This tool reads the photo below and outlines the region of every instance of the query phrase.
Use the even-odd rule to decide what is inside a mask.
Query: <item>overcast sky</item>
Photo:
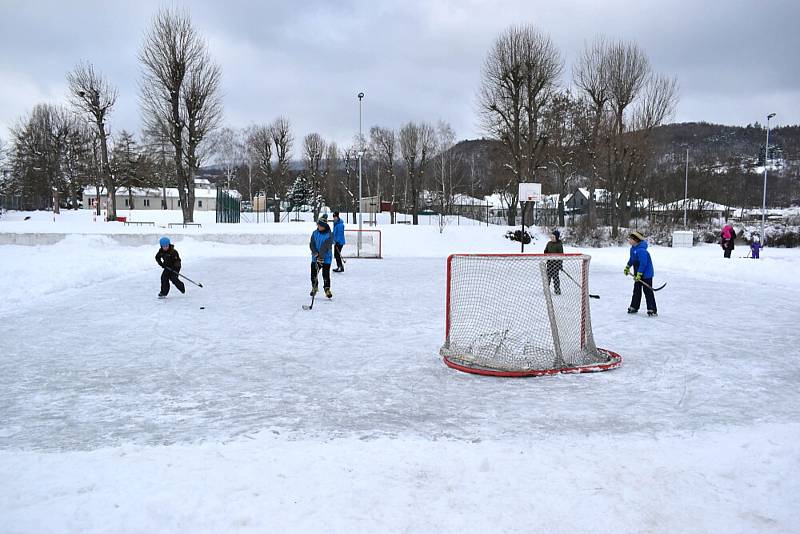
[[[296,2],[199,0],[175,4],[189,6],[194,24],[207,39],[211,53],[222,67],[224,79],[225,124],[237,127],[269,121],[281,114],[290,118],[296,138],[314,131],[340,143],[349,143],[358,129],[358,91],[364,91],[363,125],[399,126],[409,120],[450,121],[460,139],[480,137],[474,103],[482,62],[495,36],[510,24],[530,23],[549,34],[565,58],[564,83],[569,84],[572,62],[586,41],[599,34],[638,42],[647,53],[656,71],[677,76],[681,95],[674,121],[704,121],[743,125],[764,120],[766,113],[777,112],[776,125],[800,124],[800,0],[657,0],[568,0],[440,1],[432,0]],[[119,88],[119,101],[110,121],[112,131],[141,129],[136,85],[140,73],[136,54],[153,14],[164,2],[147,0],[125,1],[71,1],[0,0],[0,137],[8,139],[7,128],[39,102],[63,102],[66,90],[65,73],[81,60],[89,60]]]

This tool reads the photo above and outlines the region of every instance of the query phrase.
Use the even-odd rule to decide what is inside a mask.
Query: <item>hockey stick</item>
[[[179,273],[179,272],[167,267],[163,267],[164,269],[173,273],[199,287],[203,288],[203,284],[194,281],[187,277]]]
[[[664,288],[667,284],[666,282],[661,286],[657,288],[653,288],[653,287],[642,280],[635,280],[635,281],[640,283],[646,287],[647,287],[653,291],[659,291]],[[631,274],[629,275],[635,278],[635,275]]]
[[[582,286],[568,273],[562,268],[559,270],[562,272],[574,283],[582,290]],[[588,296],[591,298],[598,299],[601,297],[598,295],[589,293]]]
[[[305,310],[312,310],[313,308],[316,292],[314,295],[313,293],[311,300],[311,304],[309,305],[302,305],[302,309]]]

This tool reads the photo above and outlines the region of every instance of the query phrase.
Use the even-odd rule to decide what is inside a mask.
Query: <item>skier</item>
[[[760,251],[762,247],[759,236],[758,235],[754,235],[751,242],[750,246],[751,254],[751,258],[755,259],[759,259]]]
[[[647,251],[648,245],[642,234],[637,231],[632,231],[628,237],[628,241],[631,246],[629,260],[623,272],[627,277],[633,268],[635,281],[631,303],[628,309],[628,314],[633,314],[637,313],[641,302],[642,291],[644,290],[646,300],[648,317],[657,317],[657,307],[654,293],[652,288],[653,284],[654,269],[649,252]]]
[[[344,224],[339,215],[338,210],[333,213],[333,229],[334,251],[337,268],[332,270],[335,272],[344,272],[344,266],[341,254],[343,247],[346,243],[345,238],[345,229]]]
[[[331,250],[333,243],[332,233],[325,217],[321,217],[317,222],[317,228],[312,234],[309,244],[312,253],[311,274],[312,289],[310,294],[313,296],[318,292],[318,271],[322,270],[325,294],[329,299],[333,297],[330,287],[330,271],[332,256]]]
[[[724,258],[731,258],[731,253],[734,248],[734,241],[736,236],[736,232],[729,222],[722,230],[721,235],[721,245],[724,251]]]
[[[159,241],[160,247],[155,257],[157,264],[163,268],[161,279],[161,288],[158,298],[165,298],[170,290],[170,281],[181,293],[185,293],[185,284],[179,279],[178,274],[181,268],[181,260],[178,252],[171,243],[169,237],[162,237]]]
[[[546,263],[546,267],[548,282],[548,286],[552,280],[554,292],[557,296],[561,294],[559,271],[563,268],[563,260],[548,260]],[[550,235],[550,240],[545,247],[544,254],[563,254],[563,245],[560,239],[560,233],[558,229],[554,229]]]

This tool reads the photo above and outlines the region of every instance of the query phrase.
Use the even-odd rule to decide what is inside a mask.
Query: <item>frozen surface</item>
[[[102,236],[75,236],[48,247],[0,246],[0,405],[0,532],[219,532],[224,531],[379,532],[793,532],[800,519],[800,422],[797,267],[800,251],[767,249],[764,260],[722,259],[719,248],[652,249],[657,281],[669,283],[658,295],[659,319],[626,315],[631,283],[621,275],[628,251],[617,248],[585,251],[592,255],[591,291],[603,297],[591,303],[595,340],[626,358],[621,369],[605,373],[516,380],[475,377],[445,368],[437,354],[444,335],[445,255],[459,250],[516,251],[499,230],[446,228],[444,235],[422,229],[394,228],[384,243],[387,260],[349,260],[345,274],[333,276],[334,301],[319,298],[312,312],[300,310],[308,300],[308,258],[303,248],[215,244],[189,240],[179,246],[186,275],[205,284],[159,302],[155,247],[123,247]]]

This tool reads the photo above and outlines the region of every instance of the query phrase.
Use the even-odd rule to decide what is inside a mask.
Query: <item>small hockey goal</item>
[[[364,230],[351,229],[353,230],[345,229],[345,245],[342,251],[342,256],[348,258],[382,258],[382,250],[381,231],[372,229]]]
[[[448,366],[465,372],[499,376],[525,376],[602,371],[618,367],[623,360],[618,354],[596,347],[592,334],[589,303],[588,279],[590,256],[580,254],[542,255],[523,255],[458,254],[448,257],[447,273],[446,340],[439,352]]]

